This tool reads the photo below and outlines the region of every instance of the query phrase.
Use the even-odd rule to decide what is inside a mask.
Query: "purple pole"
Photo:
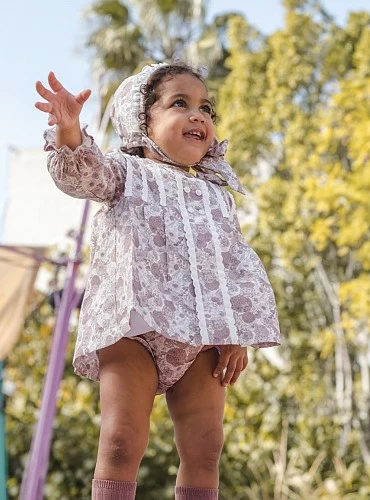
[[[69,321],[72,310],[71,304],[75,292],[74,286],[78,268],[80,254],[90,201],[86,200],[83,211],[80,229],[76,241],[75,257],[68,260],[66,284],[62,297],[55,328],[44,385],[40,412],[27,463],[22,482],[19,500],[41,500],[43,496],[49,458],[52,433],[52,426],[56,409],[56,397],[64,369],[64,356],[69,336]]]

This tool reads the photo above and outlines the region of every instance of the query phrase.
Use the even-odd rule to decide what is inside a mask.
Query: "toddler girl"
[[[223,443],[222,426],[226,385],[234,384],[247,364],[246,346],[267,347],[279,344],[279,329],[273,292],[261,262],[242,237],[232,196],[225,187],[244,193],[236,176],[224,158],[227,143],[216,141],[214,127],[215,112],[200,73],[183,63],[147,65],[141,72],[125,80],[116,92],[111,112],[112,122],[121,139],[120,149],[104,155],[79,121],[79,114],[91,91],[86,90],[73,97],[50,72],[48,79],[51,91],[37,81],[37,92],[48,102],[36,103],[37,108],[50,114],[48,124],[57,126],[45,132],[48,169],[56,185],[68,195],[102,202],[102,207],[94,218],[91,245],[91,267],[81,312],[74,364],[76,373],[100,381],[101,429],[92,495],[94,499],[134,499],[138,469],[147,445],[150,416],[155,395],[165,393],[174,428],[180,463],[176,485],[176,500],[218,499],[218,465]]]

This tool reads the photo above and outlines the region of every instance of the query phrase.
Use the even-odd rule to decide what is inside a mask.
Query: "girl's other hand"
[[[67,130],[73,128],[79,121],[79,116],[83,106],[91,94],[91,90],[88,89],[84,90],[75,96],[68,92],[56,78],[53,72],[50,72],[48,76],[48,82],[51,90],[47,89],[40,81],[36,81],[36,89],[39,95],[48,102],[36,102],[35,107],[41,111],[49,113],[48,123],[50,126],[57,125],[62,130]]]
[[[247,348],[236,345],[217,345],[221,352],[218,364],[213,373],[213,377],[218,377],[226,368],[226,372],[221,382],[223,386],[234,385],[241,373],[248,365],[248,361]]]

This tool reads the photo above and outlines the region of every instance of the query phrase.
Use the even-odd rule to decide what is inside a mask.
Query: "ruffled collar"
[[[192,168],[197,172],[197,176],[200,178],[222,186],[228,186],[232,189],[242,194],[246,193],[233,169],[225,159],[225,154],[227,149],[228,141],[226,140],[219,142],[215,139],[212,145],[204,157],[197,163],[193,165],[185,165]],[[161,148],[142,132],[131,132],[125,142],[130,145],[130,149],[122,145],[121,150],[126,153],[136,148],[145,147],[149,149],[157,160],[177,167],[184,167],[184,165],[177,162],[168,157]]]

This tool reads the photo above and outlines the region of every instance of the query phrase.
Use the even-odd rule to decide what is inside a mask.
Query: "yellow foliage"
[[[363,273],[357,278],[340,284],[339,293],[340,302],[347,311],[356,318],[366,318],[370,317],[370,275],[367,273]]]

